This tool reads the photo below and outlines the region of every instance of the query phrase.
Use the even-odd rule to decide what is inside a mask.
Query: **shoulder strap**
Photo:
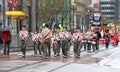
[[[43,39],[47,38],[51,31],[50,29],[48,33],[44,35],[42,39]]]

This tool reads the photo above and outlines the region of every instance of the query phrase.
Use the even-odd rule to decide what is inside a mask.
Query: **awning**
[[[15,17],[25,17],[29,15],[22,11],[6,11],[6,16]]]

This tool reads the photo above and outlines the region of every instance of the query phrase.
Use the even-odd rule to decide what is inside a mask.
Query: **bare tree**
[[[39,2],[39,19],[40,23],[39,21],[40,25],[41,23],[51,21],[51,23],[55,20],[57,14],[59,14],[59,12],[62,12],[64,8],[65,4],[65,1],[63,0],[43,0]],[[53,24],[51,24],[51,25],[52,25]]]

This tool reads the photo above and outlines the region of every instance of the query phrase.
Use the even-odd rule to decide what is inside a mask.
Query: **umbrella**
[[[0,29],[0,31],[4,32],[2,31],[8,31],[13,29],[15,28],[11,26],[7,26],[5,27]]]
[[[3,28],[0,28],[0,34],[2,32]]]

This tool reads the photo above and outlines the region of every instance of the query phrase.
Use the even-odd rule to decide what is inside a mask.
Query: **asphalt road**
[[[24,60],[23,57],[22,59],[21,52],[13,52],[9,54],[11,54],[9,58],[3,57],[3,55],[0,55],[0,72],[120,72],[120,48],[119,46],[115,47],[111,46],[110,47],[109,49],[105,49],[104,46],[101,45],[100,47],[100,51],[99,52],[89,53],[88,53],[84,51],[82,51],[81,56],[81,58],[75,58],[72,50],[72,46],[71,49],[71,51],[68,58],[66,58],[66,59],[61,56],[56,58],[53,57],[53,55],[50,59],[46,60],[45,60],[43,56],[43,58],[37,57],[35,59],[34,55],[34,52],[33,51],[29,51],[27,52],[27,56]]]

